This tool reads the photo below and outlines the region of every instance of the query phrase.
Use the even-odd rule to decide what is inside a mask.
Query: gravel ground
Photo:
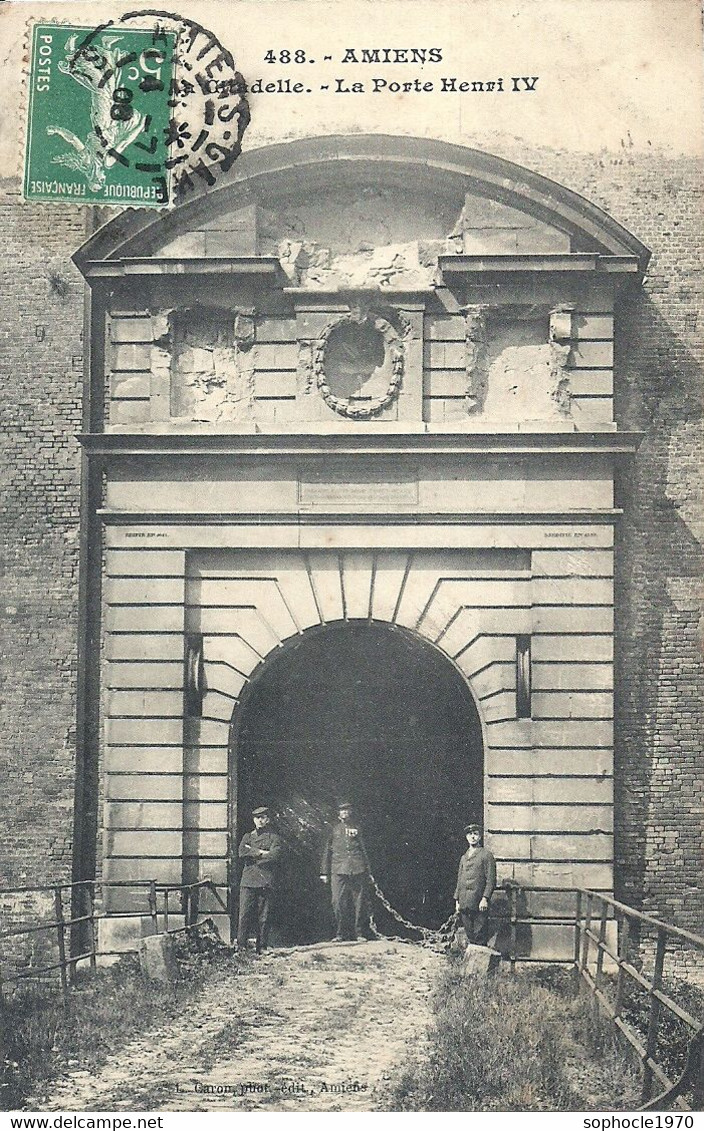
[[[27,1109],[49,1111],[378,1111],[387,1081],[394,1067],[422,1043],[430,1015],[428,987],[444,958],[436,952],[414,945],[381,941],[363,943],[329,944],[283,951],[271,951],[239,971],[218,971],[176,1021],[130,1042],[95,1074],[77,1070],[54,1085],[51,1094]]]

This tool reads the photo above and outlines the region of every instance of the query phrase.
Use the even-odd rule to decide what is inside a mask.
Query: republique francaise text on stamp
[[[23,197],[32,200],[163,207],[189,192],[198,178],[212,185],[218,170],[227,171],[241,151],[241,140],[250,118],[245,85],[231,55],[207,29],[172,13],[151,10],[129,14],[93,29],[54,23],[36,23],[32,30]]]

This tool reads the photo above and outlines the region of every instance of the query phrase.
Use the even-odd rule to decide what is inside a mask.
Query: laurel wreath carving
[[[399,332],[387,319],[375,314],[368,314],[361,317],[353,311],[331,321],[324,329],[313,350],[313,365],[317,386],[326,404],[337,413],[350,419],[365,419],[374,416],[390,404],[397,396],[402,382],[404,370],[404,351]],[[386,391],[381,395],[363,404],[354,404],[351,399],[336,396],[330,388],[325,370],[325,354],[330,337],[337,328],[347,323],[361,325],[367,322],[382,335],[387,353],[391,360],[392,374]]]

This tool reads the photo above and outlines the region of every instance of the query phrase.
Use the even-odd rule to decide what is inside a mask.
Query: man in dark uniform
[[[464,832],[469,847],[460,860],[455,895],[455,905],[466,933],[468,942],[484,946],[488,944],[489,930],[489,903],[496,885],[496,865],[494,856],[489,850],[481,846],[482,837],[481,828],[478,824],[471,823],[464,827]]]
[[[239,847],[239,858],[245,862],[240,884],[240,897],[237,942],[239,948],[246,948],[251,928],[255,926],[257,954],[266,948],[268,941],[269,925],[278,866],[283,850],[283,844],[279,836],[270,829],[269,809],[261,806],[252,812],[255,830],[244,835]]]
[[[366,941],[365,931],[368,924],[365,913],[366,884],[369,867],[361,831],[353,818],[351,802],[343,801],[338,805],[338,820],[329,833],[324,849],[321,866],[321,880],[325,883],[331,882],[331,894],[336,923],[335,941],[343,941],[351,936],[359,941]],[[352,916],[352,912],[354,916],[354,935],[348,935],[348,921]]]

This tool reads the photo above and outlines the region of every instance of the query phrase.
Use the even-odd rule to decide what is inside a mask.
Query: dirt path
[[[265,955],[241,973],[218,973],[177,1021],[132,1041],[95,1075],[77,1071],[57,1086],[39,1110],[80,1111],[113,1110],[216,1111],[274,1110],[295,1111],[375,1111],[390,1071],[422,1038],[430,1016],[427,998],[430,979],[443,960],[438,954],[420,947],[389,942],[371,942],[360,944],[328,945]]]

